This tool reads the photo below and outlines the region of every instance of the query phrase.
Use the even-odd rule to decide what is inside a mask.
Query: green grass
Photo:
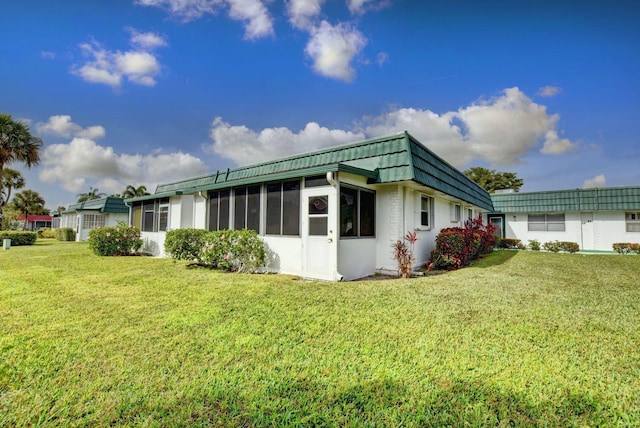
[[[415,279],[334,283],[308,281],[280,275],[237,275],[187,267],[172,260],[142,257],[103,258],[92,255],[85,244],[39,241],[38,245],[0,252],[0,426],[51,425],[75,426],[114,425],[165,426],[363,425],[410,426],[635,426],[640,425],[640,257],[497,251],[473,266],[460,271]]]

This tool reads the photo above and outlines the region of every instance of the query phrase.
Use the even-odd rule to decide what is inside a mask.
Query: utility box
[[[11,247],[11,239],[3,239],[3,246],[4,250],[9,250]]]

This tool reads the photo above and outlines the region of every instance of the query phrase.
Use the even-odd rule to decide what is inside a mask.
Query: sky
[[[345,0],[120,0],[2,1],[0,64],[0,111],[29,124],[32,134],[44,140],[40,165],[29,169],[17,163],[8,165],[23,172],[27,188],[41,193],[50,209],[69,205],[92,187],[107,194],[121,193],[127,185],[145,185],[152,192],[158,184],[407,130],[430,149],[461,170],[475,166],[517,173],[524,181],[521,191],[640,185],[640,1],[609,1]]]

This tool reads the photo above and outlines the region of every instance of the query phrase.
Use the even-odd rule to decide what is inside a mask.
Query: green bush
[[[579,246],[576,242],[561,241],[563,242],[557,241],[551,241],[543,243],[543,248],[547,251],[558,253],[559,251],[563,251],[571,253],[579,252]]]
[[[172,258],[178,260],[201,261],[202,254],[202,250],[206,242],[205,238],[210,232],[203,229],[186,228],[182,229],[171,230],[167,232],[164,244],[164,249],[166,253],[171,255]]]
[[[541,247],[541,245],[539,241],[534,239],[535,240],[529,240],[528,248],[532,251],[540,251]]]
[[[55,238],[56,239],[60,241],[75,241],[75,232],[73,228],[58,228],[54,230],[54,234]]]
[[[38,238],[51,239],[55,238],[55,234],[53,230],[49,228],[41,228],[37,230]]]
[[[165,241],[165,252],[171,255],[173,259],[195,261],[202,264],[221,269],[243,273],[259,271],[266,263],[266,250],[263,242],[254,230],[225,230],[209,232],[201,229],[179,229],[168,232]]]
[[[105,227],[93,229],[89,232],[89,247],[93,250],[95,254],[103,256],[114,256],[129,255],[139,250],[142,245],[142,241],[140,231],[137,227],[129,226],[124,222],[120,221],[115,227]]]
[[[627,254],[633,252],[640,254],[640,244],[634,243],[614,243],[613,246],[613,250],[614,250],[620,254]]]
[[[0,231],[0,241],[7,239],[11,239],[11,246],[32,245],[36,242],[37,236],[37,232],[23,231]]]

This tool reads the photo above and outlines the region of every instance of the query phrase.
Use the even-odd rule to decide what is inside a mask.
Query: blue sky
[[[45,141],[41,165],[30,170],[15,165],[27,179],[27,187],[41,193],[50,208],[75,202],[75,196],[94,187],[105,193],[120,193],[127,184],[145,184],[153,192],[156,184],[246,164],[407,130],[427,146],[461,170],[474,165],[515,172],[526,181],[522,191],[590,187],[640,185],[640,1],[525,1],[291,0],[180,0],[46,1],[24,0],[3,4],[2,47],[0,57],[0,111],[29,122],[32,132]]]

